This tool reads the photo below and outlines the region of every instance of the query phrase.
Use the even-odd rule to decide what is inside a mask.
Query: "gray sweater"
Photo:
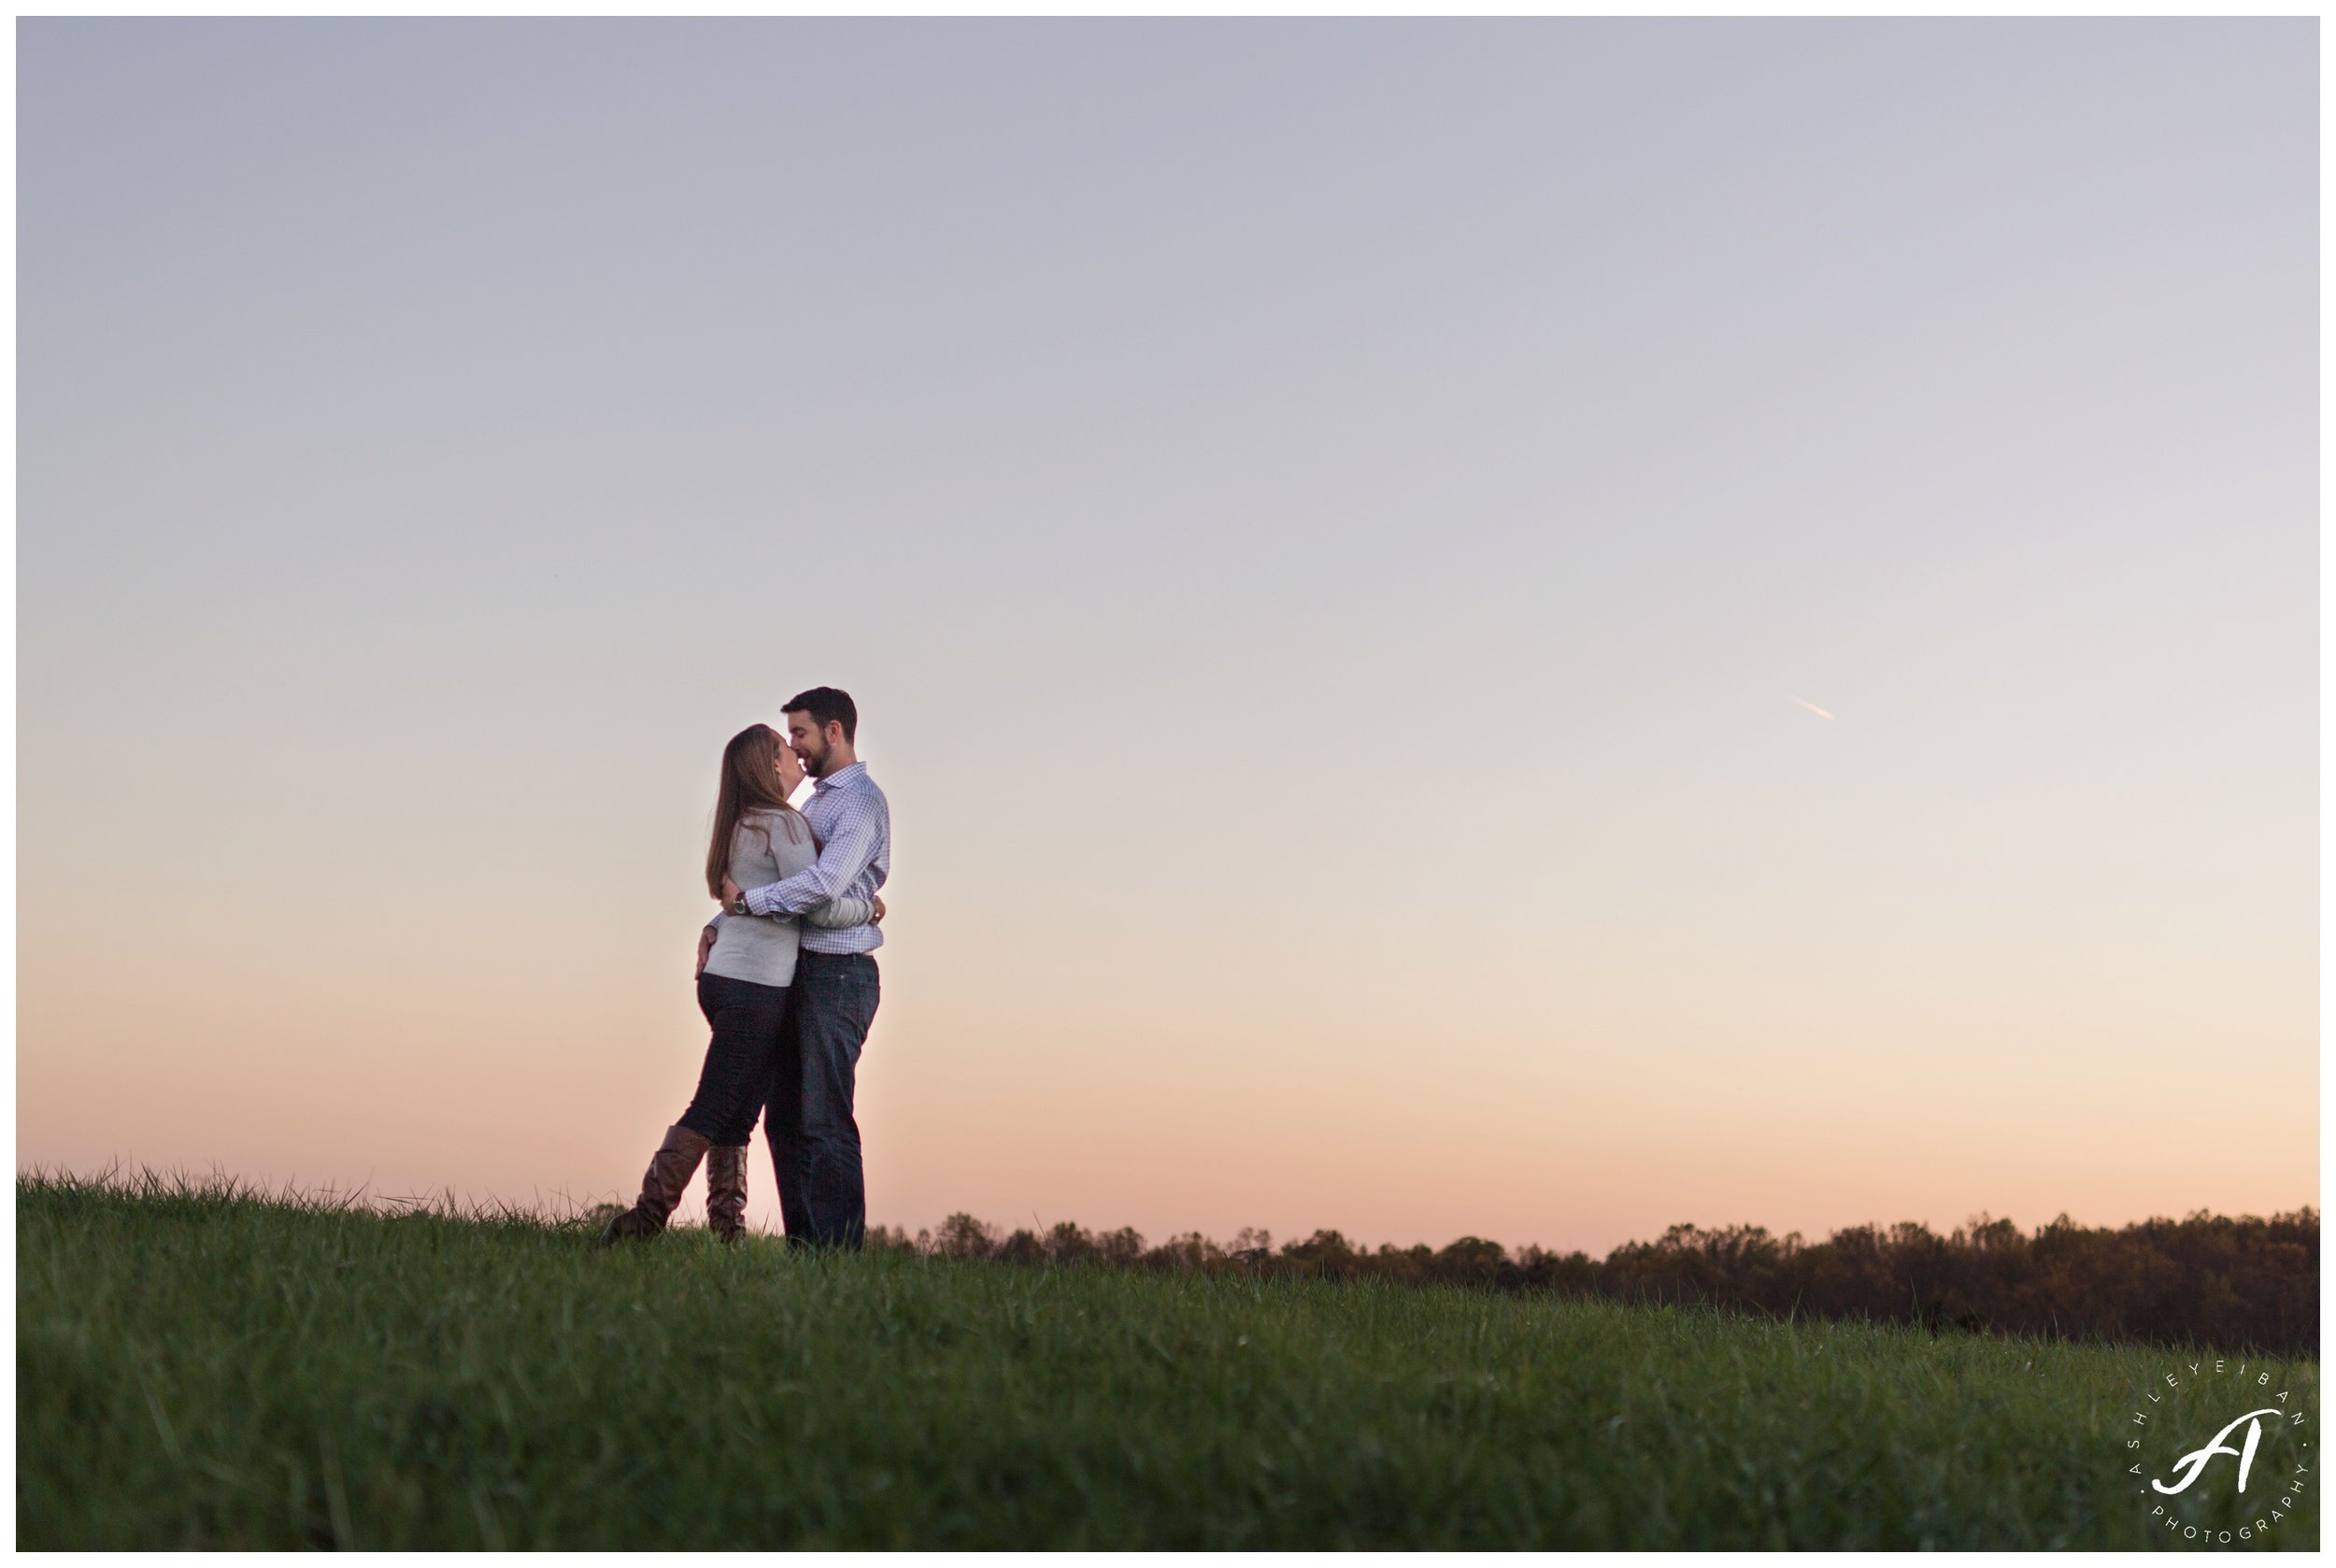
[[[719,920],[715,943],[704,973],[776,987],[790,985],[795,967],[800,927],[797,916],[725,916]],[[791,809],[759,808],[745,812],[734,833],[729,875],[742,888],[750,889],[779,881],[813,865],[819,853],[809,826],[800,813]],[[819,927],[849,927],[868,922],[874,912],[870,900],[839,898],[818,906],[802,918]]]

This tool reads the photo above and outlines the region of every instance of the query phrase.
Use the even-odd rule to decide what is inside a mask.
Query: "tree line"
[[[1221,1275],[1318,1277],[1602,1297],[1632,1303],[1714,1306],[1769,1316],[1868,1320],[2012,1334],[2316,1355],[2320,1247],[2317,1211],[2308,1207],[2267,1219],[2195,1214],[2110,1228],[2080,1227],[2064,1215],[2027,1234],[2010,1220],[1980,1217],[1942,1236],[1920,1223],[1850,1227],[1815,1244],[1754,1226],[1673,1226],[1659,1240],[1622,1244],[1602,1259],[1530,1246],[1513,1253],[1498,1243],[1468,1235],[1443,1247],[1359,1247],[1333,1230],[1275,1247],[1266,1232],[1245,1229],[1225,1246],[1195,1231],[1152,1246],[1132,1228],[1097,1233],[1070,1222],[1006,1233],[962,1212],[912,1237],[899,1228],[871,1227],[868,1245],[935,1256],[1048,1266],[1084,1265]]]

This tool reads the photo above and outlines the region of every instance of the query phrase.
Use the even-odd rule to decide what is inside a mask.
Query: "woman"
[[[748,1141],[767,1092],[797,951],[800,926],[795,917],[724,917],[697,981],[698,1002],[713,1032],[694,1097],[652,1158],[636,1205],[608,1223],[603,1242],[662,1232],[702,1158],[708,1163],[708,1224],[726,1242],[744,1234]],[[725,876],[745,889],[768,885],[811,866],[819,850],[806,820],[787,801],[805,775],[782,735],[758,723],[732,738],[725,749],[705,871],[708,891],[719,900]],[[881,900],[836,899],[805,916],[815,925],[843,927],[882,919]]]

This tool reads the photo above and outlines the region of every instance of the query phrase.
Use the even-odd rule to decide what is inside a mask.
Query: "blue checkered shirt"
[[[839,896],[872,899],[888,879],[890,856],[889,804],[883,792],[867,775],[864,763],[856,763],[816,782],[812,798],[802,809],[820,846],[815,864],[778,882],[746,891],[748,908],[755,915],[800,914]],[[874,923],[843,928],[801,927],[800,946],[804,950],[837,954],[870,952],[883,944],[882,931]]]

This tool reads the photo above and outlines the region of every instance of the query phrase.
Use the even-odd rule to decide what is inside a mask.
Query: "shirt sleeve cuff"
[[[772,913],[771,902],[767,895],[771,890],[767,887],[748,890],[744,895],[744,902],[748,911],[756,916],[766,916]]]

